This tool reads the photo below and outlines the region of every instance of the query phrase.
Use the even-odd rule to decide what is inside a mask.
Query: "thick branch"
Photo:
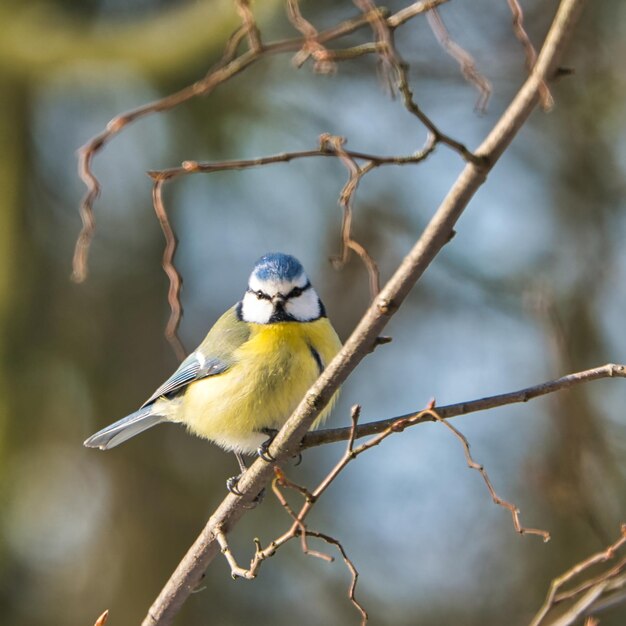
[[[532,399],[558,391],[570,388],[576,385],[608,377],[619,377],[626,378],[626,365],[616,364],[608,364],[603,366],[567,375],[557,379],[516,391],[465,402],[436,407],[437,415],[445,419],[507,405],[527,402]],[[302,449],[334,442],[348,440],[351,433],[351,427],[328,429],[307,433],[302,443]],[[419,414],[422,410],[390,418],[362,424],[357,427],[356,438],[360,438],[382,432],[399,419],[410,419]],[[436,421],[430,414],[424,413],[419,420],[411,422],[411,426],[419,423]]]
[[[411,289],[450,237],[456,222],[474,194],[485,181],[488,173],[510,143],[537,103],[542,84],[553,75],[563,49],[571,35],[579,12],[584,4],[583,0],[562,0],[552,25],[533,71],[508,108],[476,153],[483,158],[484,164],[468,163],[417,242],[367,311],[343,348],[312,387],[270,446],[269,453],[280,462],[298,452],[300,443],[319,413],[342,383],[368,353],[388,321],[402,303]],[[214,513],[155,601],[142,625],[151,626],[169,624],[183,603],[199,582],[208,564],[219,551],[216,535],[217,529],[227,533],[238,521],[272,475],[272,465],[258,458],[240,480],[238,486],[244,496],[228,495]]]

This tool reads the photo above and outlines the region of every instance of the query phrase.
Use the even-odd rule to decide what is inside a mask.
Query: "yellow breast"
[[[320,373],[316,352],[324,367],[340,349],[341,344],[333,328],[325,317],[313,322],[301,323],[250,324],[251,331],[250,338],[237,349],[233,355],[235,364],[224,373],[197,381],[188,387],[177,419],[187,425],[191,431],[226,448],[242,452],[254,452],[267,437],[261,429],[278,429],[283,425]],[[327,416],[336,398],[334,397],[316,422],[315,426]]]

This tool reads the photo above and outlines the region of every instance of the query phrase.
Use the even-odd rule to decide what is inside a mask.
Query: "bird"
[[[258,454],[267,460],[266,447],[297,406],[309,388],[341,348],[341,341],[328,318],[323,304],[299,261],[289,254],[276,252],[264,255],[255,263],[242,299],[224,313],[215,323],[202,342],[138,410],[94,434],[83,443],[87,447],[108,450],[160,423],[171,422],[184,424],[190,432],[236,454],[242,473],[247,468],[243,455]],[[318,427],[329,414],[337,397],[337,392],[311,427]],[[237,476],[226,481],[229,490],[236,493]]]

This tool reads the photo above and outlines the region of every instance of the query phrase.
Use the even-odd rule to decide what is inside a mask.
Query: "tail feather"
[[[142,408],[135,412],[108,426],[93,435],[86,440],[83,445],[87,447],[96,448],[103,450],[109,449],[118,445],[153,426],[167,420],[164,416],[151,413],[155,406],[152,405]]]

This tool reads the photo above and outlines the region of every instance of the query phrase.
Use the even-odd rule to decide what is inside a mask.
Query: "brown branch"
[[[304,37],[304,41],[301,50],[294,56],[293,61],[294,65],[299,68],[304,64],[309,57],[312,57],[314,61],[314,71],[324,74],[333,73],[336,71],[336,65],[329,50],[318,41],[319,33],[311,23],[303,17],[299,4],[299,0],[287,0],[287,14],[290,21],[294,26]]]
[[[297,453],[300,443],[318,415],[342,383],[368,353],[385,326],[429,265],[449,239],[456,223],[472,197],[485,181],[488,174],[537,104],[542,82],[552,77],[585,0],[562,0],[532,72],[476,153],[480,164],[470,159],[420,237],[376,299],[370,306],[340,352],[330,363],[277,435],[268,451],[279,463]],[[143,626],[168,625],[199,582],[208,565],[219,552],[216,532],[230,532],[270,478],[273,466],[262,459],[257,459],[239,480],[238,487],[243,496],[228,495],[217,508],[154,602],[143,622]]]
[[[345,163],[349,163],[351,169],[360,171],[358,177],[350,178],[340,195],[340,202],[344,209],[344,219],[342,229],[342,239],[344,246],[341,258],[345,259],[345,249],[353,249],[365,263],[370,281],[370,291],[373,298],[380,291],[378,267],[365,248],[351,237],[350,233],[352,213],[350,203],[358,182],[363,175],[375,167],[386,165],[404,165],[420,163],[434,151],[436,144],[434,136],[430,135],[423,149],[411,155],[403,156],[382,156],[347,150],[329,134],[325,134],[320,137],[319,148],[314,150],[284,153],[252,159],[204,163],[186,161],[179,167],[147,172],[153,179],[153,204],[166,238],[166,247],[163,265],[170,282],[168,298],[171,312],[166,331],[166,336],[175,349],[176,354],[180,357],[180,343],[176,334],[180,322],[182,311],[179,298],[181,279],[173,263],[176,241],[168,221],[162,198],[162,187],[165,182],[191,173],[209,173],[228,170],[240,170],[272,164],[289,162],[296,159],[316,157],[332,157],[341,159]],[[366,160],[365,166],[358,166],[354,160]]]
[[[475,106],[476,112],[485,113],[492,90],[491,84],[486,77],[477,70],[475,61],[471,55],[452,39],[437,9],[433,8],[432,10],[426,13],[426,17],[433,33],[441,45],[448,53],[453,58],[457,61],[466,80],[472,83],[479,92],[479,96]]]
[[[171,345],[180,362],[186,357],[186,352],[178,336],[177,332],[182,314],[182,306],[180,300],[180,292],[182,285],[182,280],[173,263],[173,259],[177,248],[177,239],[169,221],[162,197],[163,180],[156,180],[153,186],[153,205],[165,238],[166,244],[163,255],[162,264],[164,270],[169,279],[168,301],[171,313],[165,331],[166,338]]]
[[[359,574],[354,564],[348,556],[342,544],[331,536],[315,531],[308,530],[308,534],[321,539],[333,545],[337,548],[352,576],[352,580],[348,592],[348,597],[352,603],[361,615],[361,626],[364,626],[368,620],[368,614],[364,608],[355,597],[355,593],[358,581]]]
[[[513,29],[516,37],[522,45],[524,49],[526,60],[526,67],[529,72],[534,65],[537,57],[536,52],[524,27],[524,21],[523,12],[518,0],[507,0],[510,9],[513,17]],[[546,82],[544,82],[540,89],[540,97],[541,105],[544,111],[548,111],[552,109],[554,105],[554,101]]]
[[[207,73],[203,78],[165,97],[130,110],[114,117],[108,123],[105,129],[93,137],[78,150],[78,175],[88,189],[80,204],[82,227],[77,240],[74,252],[72,278],[75,282],[82,282],[87,278],[89,249],[95,231],[94,204],[100,192],[100,186],[92,168],[93,159],[107,143],[129,125],[136,121],[153,114],[168,111],[196,97],[209,95],[219,86],[263,58],[286,52],[296,52],[303,47],[303,38],[297,38],[278,41],[265,45],[256,41],[249,22],[236,30],[230,38],[222,57]],[[367,25],[372,17],[367,13],[354,18],[346,20],[335,26],[319,33],[316,40],[321,44],[346,36]],[[418,2],[390,17],[390,28],[396,28],[415,16],[443,3],[448,0],[431,0]],[[250,49],[236,57],[237,46],[245,36],[252,37]],[[238,7],[245,12],[248,3],[243,0]]]
[[[272,489],[279,502],[293,521],[291,527],[279,537],[271,541],[266,548],[262,547],[258,538],[254,540],[255,552],[248,568],[241,567],[237,562],[229,546],[226,533],[221,526],[214,531],[216,539],[230,567],[232,577],[251,580],[256,577],[263,562],[275,554],[279,548],[299,536],[301,540],[301,548],[304,554],[330,562],[334,560],[331,556],[310,548],[307,541],[308,536],[319,538],[337,547],[352,576],[352,580],[348,592],[348,597],[361,615],[363,626],[367,621],[367,613],[360,603],[356,600],[355,593],[358,577],[358,571],[348,556],[342,544],[336,539],[328,535],[308,528],[305,521],[312,508],[322,494],[345,467],[358,454],[353,451],[354,438],[350,438],[346,451],[335,467],[313,492],[289,480],[278,466],[274,467],[275,478],[272,482]],[[304,504],[297,514],[290,505],[278,487],[286,487],[297,491],[304,499]],[[360,412],[360,407],[356,406],[352,409],[353,434]],[[385,437],[379,436],[380,441]]]
[[[253,14],[250,8],[250,0],[235,0],[237,11],[242,21],[248,42],[249,50],[255,53],[258,53],[262,51],[263,47],[261,40],[261,36]]]
[[[308,528],[305,520],[321,496],[345,468],[362,453],[378,445],[389,436],[402,431],[413,423],[422,421],[425,416],[441,423],[453,433],[462,444],[468,466],[480,473],[495,504],[510,510],[516,531],[520,534],[538,534],[548,541],[550,535],[545,531],[521,527],[518,508],[498,496],[483,466],[475,462],[471,455],[468,442],[464,435],[450,424],[443,420],[431,406],[411,418],[398,418],[383,431],[355,449],[360,406],[356,405],[352,408],[350,434],[345,452],[333,468],[312,492],[306,488],[290,481],[279,467],[274,468],[275,478],[272,484],[273,491],[279,502],[293,521],[292,526],[279,537],[271,541],[266,548],[262,548],[258,539],[255,539],[255,553],[248,569],[240,567],[230,549],[226,535],[222,528],[217,529],[216,538],[230,567],[233,578],[241,577],[250,580],[257,576],[262,563],[277,552],[279,548],[299,535],[301,539],[301,548],[304,554],[328,561],[334,560],[328,555],[311,549],[306,541],[308,536],[321,537],[339,549],[352,575],[352,582],[347,595],[362,615],[362,624],[367,623],[367,613],[355,597],[358,573],[352,561],[348,558],[344,548],[338,540]],[[297,491],[305,500],[298,514],[290,506],[279,487],[286,487]]]
[[[550,541],[550,533],[541,529],[529,528],[522,526],[520,522],[519,515],[520,511],[515,505],[505,500],[498,496],[488,475],[483,465],[476,462],[471,455],[469,442],[463,434],[451,424],[440,417],[436,411],[432,411],[431,414],[435,419],[450,430],[462,444],[466,460],[468,467],[479,472],[485,484],[494,503],[508,510],[511,514],[515,531],[521,535],[526,534],[533,534],[541,536],[545,542]]]
[[[588,570],[593,566],[607,561],[614,558],[616,554],[626,543],[626,524],[622,524],[621,529],[621,536],[605,550],[594,555],[578,563],[563,574],[553,580],[544,603],[531,622],[529,626],[540,626],[552,608],[558,603],[566,599],[577,598],[576,604],[556,621],[551,622],[552,626],[569,624],[583,615],[600,597],[606,591],[612,591],[611,583],[616,581],[618,589],[624,582],[617,575],[621,573],[623,569],[612,568],[595,578],[591,584],[584,584],[578,587],[575,594],[569,593],[557,595],[560,589],[574,578]],[[622,567],[625,562],[622,558]]]
[[[570,374],[560,378],[516,391],[511,392],[460,403],[437,407],[437,413],[443,420],[475,412],[487,410],[517,403],[524,403],[541,396],[570,388],[577,385],[600,379],[614,377],[626,378],[626,365],[609,364],[595,368]],[[350,436],[351,428],[336,428],[307,433],[302,443],[302,449],[339,441],[347,440]],[[383,431],[399,419],[411,419],[422,412],[418,411],[404,415],[362,424],[357,429],[356,438],[372,435]],[[434,421],[430,416],[424,415],[420,421],[414,421],[411,425],[423,422]]]
[[[339,158],[339,154],[334,150],[333,146],[320,141],[320,147],[314,150],[296,151],[248,159],[211,162],[184,161],[181,166],[159,170],[151,170],[146,173],[155,180],[168,180],[193,173],[209,173],[224,171],[240,170],[263,166],[270,164],[287,163],[293,160],[305,158],[326,157]],[[413,154],[404,156],[385,156],[344,149],[343,152],[351,158],[371,162],[376,166],[391,165],[406,165],[419,163],[426,159],[435,149],[434,139],[431,139],[423,149]]]
[[[108,620],[109,612],[108,608],[99,616],[94,625],[95,626],[105,626],[105,625]]]
[[[362,11],[364,15],[369,15],[369,22],[375,38],[376,50],[378,54],[380,71],[382,77],[387,83],[392,94],[398,80],[397,78],[399,66],[401,61],[393,43],[393,31],[389,26],[386,19],[377,7],[373,0],[353,0],[354,4]]]
[[[368,272],[371,298],[374,299],[380,291],[380,276],[378,266],[365,247],[352,237],[353,200],[360,180],[367,172],[376,167],[372,161],[367,161],[364,166],[359,166],[354,159],[343,149],[345,138],[326,134],[321,137],[321,148],[331,147],[348,170],[349,178],[339,194],[339,203],[343,210],[343,215],[341,231],[342,247],[340,255],[331,259],[336,268],[342,267],[348,260],[350,250],[354,251],[362,260]]]

